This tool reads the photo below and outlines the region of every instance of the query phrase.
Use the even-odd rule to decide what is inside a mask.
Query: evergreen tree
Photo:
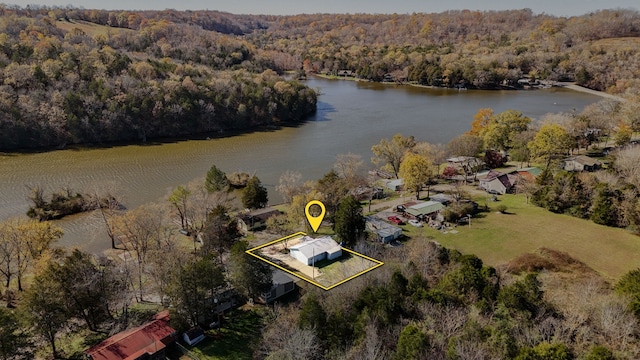
[[[205,187],[208,192],[225,191],[228,189],[229,183],[225,173],[214,165],[213,164],[207,173],[205,180]]]
[[[230,256],[230,263],[228,272],[231,282],[247,296],[253,298],[257,297],[270,290],[273,284],[272,280],[272,276],[273,269],[267,264],[246,253],[249,245],[244,241],[240,241],[233,245]]]
[[[416,359],[421,359],[421,357],[428,344],[428,337],[414,325],[407,325],[400,334],[395,359],[401,360]]]
[[[0,308],[0,359],[4,360],[15,359],[22,359],[31,358],[28,352],[28,347],[30,344],[30,340],[28,334],[24,332],[19,325],[18,318],[11,310],[1,307]]]
[[[58,350],[56,344],[56,339],[60,331],[66,326],[69,316],[65,308],[65,295],[59,284],[53,280],[53,276],[47,271],[37,275],[28,291],[26,292],[21,306],[26,316],[27,321],[33,326],[35,332],[43,338],[50,346],[53,358],[58,358]]]
[[[267,190],[261,183],[257,176],[254,175],[248,182],[244,190],[242,195],[242,199],[243,205],[247,208],[255,209],[258,208],[263,208],[267,205],[268,201],[268,194]]]
[[[298,326],[302,329],[315,329],[316,333],[319,337],[323,337],[326,324],[326,319],[327,315],[322,306],[315,295],[313,293],[305,300],[299,315]]]
[[[337,211],[334,218],[334,226],[333,228],[340,240],[348,246],[354,246],[363,235],[365,230],[365,220],[362,214],[362,207],[355,197],[351,195],[345,198],[339,203]]]
[[[615,212],[614,203],[615,195],[604,183],[600,188],[596,195],[591,208],[591,220],[597,224],[609,226],[615,226],[617,222],[616,210]]]

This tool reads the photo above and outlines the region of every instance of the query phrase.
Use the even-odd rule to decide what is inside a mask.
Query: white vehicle
[[[418,227],[422,227],[422,223],[420,221],[412,219],[413,220],[409,220],[408,223],[413,226]]]

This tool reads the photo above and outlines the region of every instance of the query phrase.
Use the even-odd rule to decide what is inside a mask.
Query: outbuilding
[[[205,333],[203,329],[199,327],[194,327],[183,334],[183,338],[184,342],[188,344],[189,346],[193,346],[205,339]]]
[[[435,201],[426,201],[410,206],[406,208],[405,213],[406,213],[416,218],[424,217],[425,216],[429,216],[440,211],[446,207],[442,203]]]

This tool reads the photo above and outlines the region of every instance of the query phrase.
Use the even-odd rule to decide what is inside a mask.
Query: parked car
[[[409,224],[416,227],[422,227],[422,223],[421,222],[417,220],[412,219],[408,221]]]
[[[401,219],[396,216],[389,216],[388,219],[389,220],[394,223],[398,225],[404,225],[404,223]]]

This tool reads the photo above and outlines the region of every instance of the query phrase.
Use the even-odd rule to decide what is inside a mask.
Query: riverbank
[[[448,89],[457,90],[453,88],[433,86],[407,82],[403,83],[391,82],[376,82],[369,80],[365,80],[350,76],[342,76],[319,74],[312,74],[312,76],[325,79],[334,80],[344,80],[360,82],[368,82],[377,83],[383,85],[404,85],[418,88],[433,89]],[[604,92],[583,87],[572,82],[553,82],[551,87],[557,87],[564,88],[579,92],[586,93],[597,96],[622,102],[626,102],[625,98]],[[503,87],[505,88],[493,89],[476,89],[479,90],[526,90],[513,87]],[[467,90],[465,87],[463,90]]]
[[[559,86],[576,91],[590,94],[598,96],[605,98],[612,99],[621,102],[626,102],[626,99],[616,95],[610,94],[604,92],[586,88],[578,85],[574,83],[559,83]]]

